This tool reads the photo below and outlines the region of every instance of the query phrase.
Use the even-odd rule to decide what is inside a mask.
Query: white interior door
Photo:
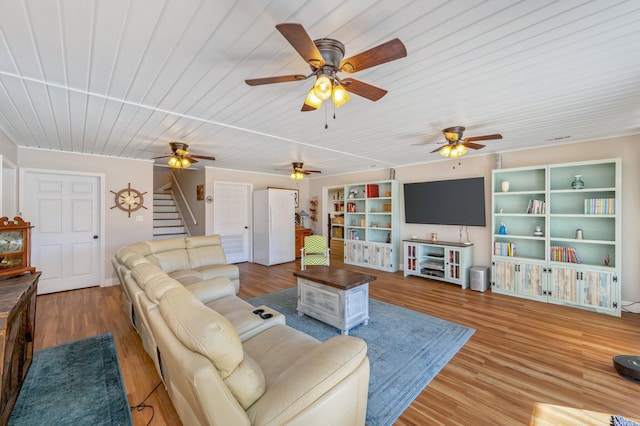
[[[101,197],[100,177],[87,175],[26,171],[24,178],[24,201],[23,218],[32,223],[32,265],[42,272],[38,287],[38,294],[50,293],[100,285],[101,269],[101,244],[99,238],[101,227],[100,203]]]
[[[223,248],[228,262],[233,263],[245,262],[249,260],[250,246],[250,217],[252,185],[242,183],[214,182],[213,221],[213,233],[221,235]]]

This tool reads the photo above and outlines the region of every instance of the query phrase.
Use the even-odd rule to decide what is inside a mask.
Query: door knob
[[[98,235],[94,235],[93,238],[94,239],[98,239],[99,238]]]

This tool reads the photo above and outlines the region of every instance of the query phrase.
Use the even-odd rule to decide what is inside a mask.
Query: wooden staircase
[[[169,238],[189,236],[188,231],[183,221],[178,208],[172,195],[170,192],[155,192],[153,199],[153,240]]]

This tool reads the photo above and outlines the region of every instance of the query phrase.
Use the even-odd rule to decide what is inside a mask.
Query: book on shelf
[[[495,241],[494,244],[494,255],[514,257],[516,256],[516,242],[499,242]]]
[[[584,214],[605,215],[611,215],[615,214],[615,198],[603,198],[599,199],[584,199]]]
[[[355,203],[351,202],[350,202],[348,203],[347,204],[347,212],[348,212],[352,213],[357,212],[357,208]]]
[[[532,200],[534,199],[530,200],[529,201],[526,213],[529,214],[545,214],[546,206],[546,202],[542,200]]]
[[[581,263],[579,258],[578,258],[576,249],[572,247],[555,246],[551,246],[550,249],[551,252],[550,255],[552,261],[570,263],[574,263],[578,264]]]
[[[378,198],[379,196],[379,188],[378,184],[367,184],[366,187],[366,197],[369,198]]]

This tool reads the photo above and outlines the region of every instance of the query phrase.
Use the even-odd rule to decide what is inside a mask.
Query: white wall
[[[232,182],[252,184],[254,191],[271,187],[295,189],[299,189],[300,193],[300,208],[295,211],[303,209],[308,212],[309,210],[309,180],[297,181],[290,179],[288,175],[280,176],[267,174],[236,171],[211,167],[206,166],[205,169],[205,197],[213,195],[214,182]],[[208,235],[213,232],[213,206],[216,201],[215,198],[211,204],[206,204],[206,231]],[[252,215],[250,211],[250,223],[252,223]]]
[[[103,266],[104,275],[103,284],[109,285],[117,283],[117,279],[111,263],[111,259],[118,248],[134,242],[152,239],[153,209],[153,162],[148,160],[136,160],[102,156],[87,155],[47,150],[24,148],[18,148],[18,164],[20,168],[95,173],[105,174],[105,203],[103,207],[105,214],[105,233],[103,237],[105,248]],[[143,197],[145,207],[131,214],[131,219],[127,213],[117,208],[112,208],[115,204],[115,195],[109,191],[117,192],[129,185],[142,193],[147,192]],[[136,221],[137,216],[141,217],[143,221]]]
[[[622,157],[622,297],[625,302],[640,301],[640,282],[635,266],[636,259],[640,258],[640,222],[635,218],[640,210],[640,135],[634,136],[561,145],[553,147],[508,152],[502,153],[502,168],[508,168]],[[468,227],[469,239],[474,245],[474,265],[490,266],[491,252],[490,207],[491,172],[495,165],[495,155],[481,155],[483,156],[464,157],[458,161],[446,160],[395,168],[395,178],[402,183],[485,176],[485,191],[487,227]],[[308,197],[317,196],[321,200],[323,187],[389,179],[389,169],[323,178],[310,179]],[[459,226],[405,224],[404,219],[404,202],[401,198],[401,238],[406,239],[413,235],[417,235],[421,238],[430,238],[431,232],[437,232],[440,240],[459,241]],[[319,214],[326,215],[321,201]]]
[[[188,169],[181,171],[174,170],[173,172],[183,192],[185,199],[184,201],[180,196],[178,190],[171,179],[173,191],[176,197],[176,201],[182,213],[184,221],[192,236],[205,235],[206,225],[206,207],[205,200],[197,200],[197,185],[205,184],[206,173],[204,169]],[[193,219],[190,215],[188,210],[185,205],[185,200],[193,215]]]
[[[1,207],[0,216],[7,216],[10,220],[17,215],[17,146],[12,143],[0,129],[0,199],[2,200]]]

